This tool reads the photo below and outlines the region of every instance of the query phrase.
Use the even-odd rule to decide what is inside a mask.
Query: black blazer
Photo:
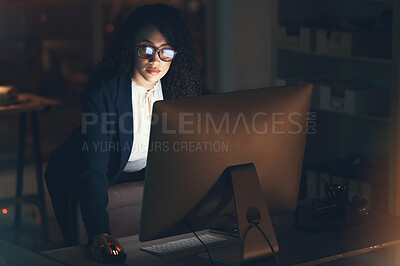
[[[132,97],[131,92],[131,72],[122,77],[109,76],[105,77],[96,77],[92,79],[88,86],[81,95],[82,113],[81,125],[71,132],[65,140],[51,155],[45,174],[46,182],[50,192],[58,193],[77,194],[80,202],[83,220],[85,224],[89,239],[96,234],[105,233],[110,233],[109,226],[109,218],[106,209],[108,202],[108,186],[115,183],[123,170],[130,156],[133,140]],[[163,93],[165,100],[169,96]]]

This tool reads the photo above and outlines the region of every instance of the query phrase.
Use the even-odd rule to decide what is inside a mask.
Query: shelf
[[[379,122],[387,124],[391,123],[390,122],[390,118],[386,117],[375,116],[371,115],[361,115],[353,114],[343,113],[327,110],[316,108],[311,108],[311,112],[324,112],[334,114],[351,117],[353,118],[370,120]]]
[[[278,49],[283,51],[301,54],[315,56],[331,58],[343,59],[350,60],[365,62],[383,64],[391,65],[391,60],[389,59],[384,59],[368,57],[360,57],[350,56],[331,54],[324,54],[315,52],[298,50],[286,48],[278,48]]]

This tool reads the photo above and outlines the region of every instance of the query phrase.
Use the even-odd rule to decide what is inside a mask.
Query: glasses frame
[[[140,58],[145,59],[149,59],[153,57],[157,53],[160,59],[161,60],[165,62],[171,62],[175,57],[177,53],[177,51],[173,49],[169,48],[165,48],[157,49],[155,47],[148,45],[139,45],[135,47],[137,50],[137,56]],[[148,47],[152,48],[154,52],[153,53],[149,58],[140,56],[139,52],[139,48],[141,48],[142,47]],[[166,49],[174,51],[174,55],[171,60],[165,60],[161,58],[161,50],[163,50]]]

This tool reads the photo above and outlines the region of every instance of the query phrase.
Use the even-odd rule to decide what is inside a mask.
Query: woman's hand
[[[111,255],[111,249],[108,244],[112,244],[114,245],[122,251],[124,250],[117,239],[110,235],[105,233],[102,234],[100,234],[93,236],[92,240],[91,251],[92,254],[96,260],[101,262],[104,261],[103,257],[101,253],[101,249],[103,246],[110,255]]]

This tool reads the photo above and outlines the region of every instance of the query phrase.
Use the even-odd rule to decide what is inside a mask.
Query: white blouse
[[[161,83],[159,80],[152,89],[148,90],[132,81],[132,101],[133,123],[133,144],[128,162],[123,171],[124,172],[136,172],[146,167],[151,121],[151,115],[154,102],[159,100],[163,100],[163,96]]]

